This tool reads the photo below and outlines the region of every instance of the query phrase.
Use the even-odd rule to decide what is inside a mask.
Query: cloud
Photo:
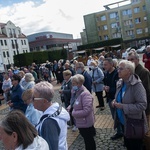
[[[15,25],[20,27],[23,33],[26,35],[43,31],[61,32],[64,33],[73,34],[75,38],[76,37],[79,37],[81,32],[84,27],[83,15],[85,15],[91,13],[97,12],[102,9],[103,5],[101,1],[97,0],[92,1],[90,0],[53,0],[55,1],[49,0],[23,0],[23,1],[19,3],[15,3],[10,6],[4,6],[0,5],[0,22],[6,23],[8,20],[12,21]],[[105,2],[110,2],[107,0],[105,0]]]

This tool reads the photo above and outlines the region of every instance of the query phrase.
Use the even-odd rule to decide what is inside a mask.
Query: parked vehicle
[[[144,46],[146,45],[142,46],[138,49],[135,51],[138,53],[144,53],[146,50],[146,46]]]

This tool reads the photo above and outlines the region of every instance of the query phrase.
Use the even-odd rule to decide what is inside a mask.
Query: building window
[[[146,12],[146,6],[144,4],[142,8],[144,12],[145,10]]]
[[[23,44],[23,40],[21,40],[22,46]]]
[[[9,57],[9,52],[7,50],[7,57]]]
[[[136,32],[138,34],[142,34],[142,29],[137,29]]]
[[[26,45],[26,40],[24,40],[24,44]]]
[[[13,50],[14,54],[15,56],[16,54],[15,50],[14,52]]]
[[[104,40],[108,40],[108,35],[104,35]]]
[[[103,37],[99,36],[99,40],[102,40],[102,38]]]
[[[131,19],[129,20],[125,20],[124,22],[124,26],[132,25],[132,20]]]
[[[107,25],[104,25],[103,28],[103,30],[107,30],[108,29]]]
[[[136,24],[141,23],[141,19],[139,18],[135,18],[135,22]]]
[[[112,13],[110,13],[110,19],[117,18],[118,17],[118,13],[116,12]]]
[[[101,21],[105,21],[106,20],[106,16],[104,15],[102,16],[101,17]]]
[[[96,21],[99,22],[99,17],[96,17]]]
[[[144,20],[145,21],[147,21],[147,17],[145,15]]]
[[[119,27],[119,25],[116,21],[116,23],[112,23],[111,26],[111,28],[115,28]]]
[[[126,9],[128,10],[123,10],[122,13],[123,16],[130,15],[132,14],[132,10],[130,9]]]
[[[6,58],[6,55],[4,51],[3,53],[3,57]]]
[[[128,36],[132,36],[133,34],[133,30],[129,30],[127,31],[126,32],[127,37]]]
[[[139,7],[135,7],[137,8],[134,8],[134,13],[139,13],[140,12],[140,8]]]
[[[5,40],[4,39],[5,47],[7,45],[7,41]]]
[[[113,33],[112,36],[113,38],[117,38],[121,37],[121,33]]]
[[[3,40],[0,40],[1,45],[3,46]]]
[[[98,29],[99,32],[100,30],[100,26],[99,25],[97,29]]]
[[[145,33],[149,32],[148,31],[148,28],[145,28]]]

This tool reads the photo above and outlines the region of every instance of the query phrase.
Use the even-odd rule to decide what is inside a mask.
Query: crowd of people
[[[87,69],[83,63],[76,60],[71,64],[68,59],[67,61],[62,60],[51,62],[47,61],[39,66],[34,63],[29,67],[22,67],[19,69],[16,67],[8,69],[8,72],[4,72],[0,78],[1,82],[1,94],[3,94],[5,103],[9,106],[10,112],[4,117],[0,123],[0,139],[3,142],[5,149],[37,149],[54,150],[68,150],[67,141],[67,128],[71,128],[74,132],[78,130],[84,140],[86,150],[96,150],[96,143],[94,137],[96,134],[96,130],[94,126],[95,121],[93,101],[97,98],[98,104],[95,109],[100,109],[100,111],[104,111],[106,106],[105,99],[108,104],[114,123],[114,129],[116,129],[116,133],[111,138],[112,141],[124,137],[124,146],[129,150],[142,150],[144,145],[143,142],[143,138],[132,139],[131,137],[127,137],[125,133],[126,131],[128,118],[137,119],[144,119],[144,133],[146,134],[148,131],[150,119],[149,120],[150,108],[150,76],[148,63],[150,63],[150,46],[147,46],[147,50],[143,57],[143,62],[145,63],[145,67],[141,65],[139,56],[134,49],[131,49],[126,57],[119,61],[110,57],[107,57],[103,51],[99,56],[99,59],[95,60],[90,55],[87,64]],[[56,80],[56,84],[60,85],[59,93],[60,95],[61,104],[57,102],[53,99],[55,93],[53,85],[50,83],[54,80]]]

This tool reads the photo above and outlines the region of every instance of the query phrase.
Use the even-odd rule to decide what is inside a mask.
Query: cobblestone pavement
[[[104,111],[100,111],[100,109],[95,109],[95,115],[96,121],[95,126],[96,130],[96,134],[95,138],[97,150],[126,150],[123,146],[123,139],[121,139],[113,141],[109,138],[116,132],[114,132],[113,127],[113,121],[108,107],[107,104],[105,104],[106,108]],[[67,137],[68,145],[68,150],[85,150],[84,142],[78,131],[74,132],[73,133],[71,129],[68,129],[68,139]],[[54,86],[55,91],[55,95],[53,99],[54,103],[56,101],[59,103],[61,103],[59,94],[58,89],[61,87],[55,83]],[[9,110],[7,106],[5,109],[0,109],[0,119],[6,114],[7,114]],[[4,150],[4,149],[1,142],[0,143],[0,150]],[[94,104],[94,108],[97,104],[97,100],[95,97]]]

